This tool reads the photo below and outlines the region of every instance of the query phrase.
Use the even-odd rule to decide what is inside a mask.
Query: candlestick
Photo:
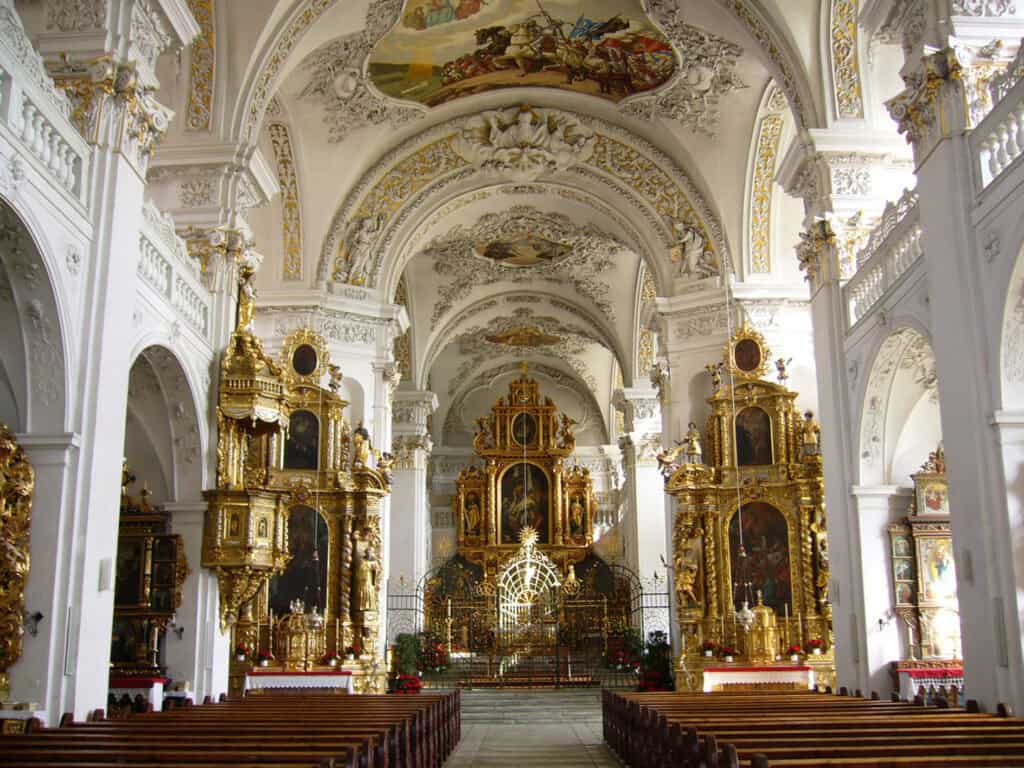
[[[340,621],[336,616],[335,623],[335,653],[340,656],[342,648],[341,647],[342,639],[340,635]]]
[[[800,642],[803,643],[804,638],[803,631],[802,614],[797,613],[798,617],[799,637]]]

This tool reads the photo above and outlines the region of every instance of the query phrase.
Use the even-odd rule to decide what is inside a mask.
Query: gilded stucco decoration
[[[190,76],[190,87],[186,111],[186,128],[195,131],[208,131],[212,128],[215,67],[216,54],[215,49],[215,0],[188,0],[189,7],[200,28],[200,34],[196,37],[191,46]]]
[[[632,99],[622,107],[626,113],[646,119],[662,118],[677,121],[685,127],[712,137],[716,134],[720,116],[719,105],[722,98],[732,92],[747,87],[736,71],[736,65],[743,52],[741,47],[725,39],[683,21],[683,12],[675,2],[669,3],[662,0],[652,0],[648,3],[652,16],[665,31],[677,51],[681,52],[681,63],[675,76],[667,86],[653,95]]]
[[[857,0],[833,0],[831,12],[830,37],[833,83],[836,112],[839,118],[862,118],[864,114],[862,90],[859,66],[857,17],[858,13]]]
[[[769,273],[771,269],[771,220],[772,196],[775,181],[776,167],[784,124],[784,116],[777,114],[767,114],[760,119],[755,148],[754,175],[751,189],[750,212],[750,256],[752,273]]]
[[[275,158],[281,195],[284,265],[284,279],[288,281],[301,280],[303,275],[302,219],[297,171],[292,143],[288,126],[281,122],[272,122],[267,125]]]
[[[524,284],[543,277],[569,287],[588,299],[610,319],[614,319],[609,284],[600,277],[615,268],[615,254],[625,246],[616,238],[592,224],[578,225],[565,215],[544,212],[530,206],[517,205],[502,213],[487,214],[471,227],[457,226],[428,244],[422,252],[432,258],[434,271],[443,278],[431,316],[431,329],[435,328],[459,301],[470,295],[474,288],[500,281]],[[519,267],[484,257],[479,252],[479,244],[516,238],[526,235],[564,245],[568,253],[555,261],[541,261],[529,267]]]
[[[25,614],[25,591],[30,565],[30,531],[35,472],[11,430],[5,424],[0,424],[0,537],[0,650],[0,693],[6,694],[9,690],[8,670],[21,656]]]
[[[467,122],[466,118],[455,118],[414,136],[381,158],[351,191],[334,216],[323,246],[318,271],[318,279],[373,286],[400,228],[427,199],[452,184],[479,176],[495,175],[493,171],[476,167],[455,149]],[[561,110],[535,108],[533,112],[550,120],[578,122],[594,133],[587,159],[553,175],[558,178],[583,179],[585,184],[627,200],[634,215],[646,220],[655,237],[662,239],[667,251],[679,244],[680,233],[692,232],[694,241],[701,241],[701,273],[717,273],[731,263],[720,222],[694,185],[674,161],[644,140],[619,127],[590,117],[585,119]]]

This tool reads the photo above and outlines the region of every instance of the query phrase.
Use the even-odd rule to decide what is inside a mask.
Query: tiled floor
[[[576,768],[615,767],[620,763],[602,742],[599,697],[598,693],[522,692],[463,692],[463,726],[461,743],[444,768],[493,767],[537,768],[556,767]]]

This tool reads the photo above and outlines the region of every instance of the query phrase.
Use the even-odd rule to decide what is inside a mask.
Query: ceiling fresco
[[[569,90],[618,102],[635,94],[649,92],[668,82],[678,70],[677,55],[666,37],[647,16],[639,0],[411,0],[398,24],[377,44],[369,60],[369,75],[375,86],[385,95],[433,107],[464,97],[499,89],[527,86]]]

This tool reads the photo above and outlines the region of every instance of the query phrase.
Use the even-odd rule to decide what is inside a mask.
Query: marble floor
[[[465,768],[476,766],[483,768],[511,766],[518,768],[564,767],[571,768],[615,767],[621,765],[601,739],[600,692],[469,691],[463,693],[463,718],[462,739],[458,748],[445,764],[445,768]]]

